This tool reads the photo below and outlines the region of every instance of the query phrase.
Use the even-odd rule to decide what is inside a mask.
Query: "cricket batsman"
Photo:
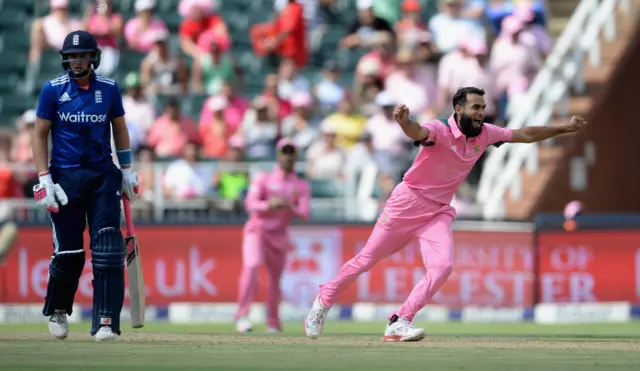
[[[44,84],[38,100],[37,115],[33,137],[33,152],[39,176],[39,183],[32,188],[37,204],[51,213],[53,236],[53,253],[51,259],[43,315],[49,316],[49,332],[60,340],[68,336],[67,315],[71,315],[74,298],[85,262],[85,251],[83,247],[83,232],[88,224],[93,272],[93,314],[91,334],[98,341],[115,340],[120,333],[120,315],[124,300],[125,286],[124,264],[125,248],[123,237],[120,231],[120,210],[121,192],[133,202],[137,192],[137,175],[130,170],[132,159],[128,132],[125,121],[121,94],[116,81],[94,73],[100,63],[101,52],[94,37],[86,31],[74,31],[66,36],[60,52],[64,74]],[[111,130],[113,132],[120,168],[113,164],[111,150]],[[48,138],[51,132],[51,157],[49,161]]]
[[[239,291],[238,306],[235,316],[237,332],[252,332],[252,325],[248,318],[251,303],[258,286],[258,276],[260,265],[265,262],[268,274],[267,313],[267,326],[269,332],[280,332],[279,306],[281,299],[280,280],[286,265],[287,253],[293,248],[287,232],[293,216],[304,220],[308,219],[310,211],[310,188],[307,181],[298,178],[294,170],[296,155],[296,147],[290,139],[284,138],[277,143],[277,164],[273,171],[259,174],[254,178],[250,186],[245,203],[249,218],[244,228],[242,251],[243,257],[243,269],[239,281]]]
[[[426,272],[401,307],[389,315],[389,321],[382,340],[389,342],[421,341],[424,337],[424,329],[415,327],[412,323],[414,317],[443,285],[453,270],[452,261],[453,245],[451,225],[457,213],[450,203],[457,189],[487,147],[493,145],[498,146],[505,142],[518,143],[533,143],[564,134],[575,133],[587,125],[584,119],[574,116],[565,125],[544,127],[526,127],[516,130],[496,126],[483,122],[485,106],[484,90],[474,87],[466,87],[458,90],[452,100],[455,113],[447,119],[433,120],[421,125],[410,120],[408,108],[403,104],[395,108],[393,116],[406,135],[420,147],[419,153],[401,183],[395,188],[387,202],[365,246],[356,256],[344,264],[334,279],[319,286],[319,292],[305,321],[306,335],[313,339],[320,337],[326,315],[341,293],[362,274],[368,271],[379,261],[403,249],[413,237],[417,237]]]

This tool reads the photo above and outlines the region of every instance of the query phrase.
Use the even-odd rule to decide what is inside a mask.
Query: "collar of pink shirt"
[[[450,127],[450,129],[455,139],[457,139],[463,136],[463,135],[458,127],[457,123],[454,117],[454,115],[451,115],[448,120],[448,123]]]
[[[283,171],[277,163],[274,167],[273,171],[273,175],[277,177],[278,179],[287,180],[295,180],[297,179],[297,175],[293,172],[289,173],[288,174]]]
[[[450,127],[450,129],[455,139],[459,139],[461,137],[465,137],[463,138],[467,139],[464,135],[460,130],[458,126],[457,122],[454,117],[454,115],[451,115],[448,119],[448,123]],[[468,138],[469,143],[473,143],[481,137],[479,136],[475,136],[477,137]]]

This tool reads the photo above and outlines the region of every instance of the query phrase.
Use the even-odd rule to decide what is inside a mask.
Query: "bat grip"
[[[130,202],[126,195],[123,195],[123,206],[126,225],[127,230],[127,234],[130,236],[135,236],[135,230],[131,213],[131,209]]]

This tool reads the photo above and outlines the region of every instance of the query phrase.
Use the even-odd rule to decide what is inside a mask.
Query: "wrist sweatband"
[[[118,156],[118,163],[119,161],[121,167],[124,166],[131,166],[131,150],[129,149],[124,149],[116,151],[116,155]]]
[[[132,162],[132,157],[130,148],[125,150],[117,150],[117,156],[120,166],[130,166]]]

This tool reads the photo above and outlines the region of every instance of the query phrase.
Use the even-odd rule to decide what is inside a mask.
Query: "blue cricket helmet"
[[[101,51],[98,46],[96,40],[92,34],[86,31],[80,30],[69,33],[64,40],[62,50],[60,51],[63,69],[71,73],[76,78],[81,78],[85,77],[91,73],[92,67],[94,70],[99,67],[101,58]],[[73,72],[70,67],[70,63],[75,61],[90,61],[90,67],[85,71],[78,73]],[[92,53],[89,58],[71,59],[69,55],[77,53],[88,53],[86,52]]]

